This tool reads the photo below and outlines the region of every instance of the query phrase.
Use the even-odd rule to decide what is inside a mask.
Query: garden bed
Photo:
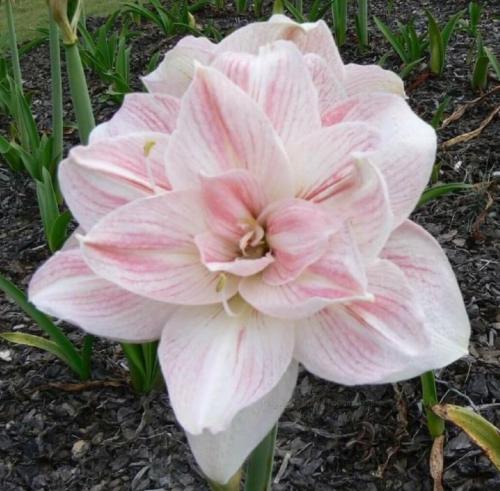
[[[133,393],[127,382],[126,366],[118,344],[100,339],[95,346],[92,382],[80,384],[66,366],[49,354],[0,341],[0,479],[2,490],[205,490],[205,482],[190,453],[184,434],[171,411],[165,389],[142,397]],[[295,394],[279,423],[274,490],[431,490],[432,486],[428,468],[430,444],[421,407],[418,379],[392,385],[349,388],[322,381],[303,371],[300,375]],[[497,115],[474,140],[439,149],[437,161],[441,163],[440,182],[461,181],[481,185],[468,193],[449,195],[420,208],[412,217],[438,239],[452,263],[462,291],[473,330],[469,355],[438,373],[438,390],[446,402],[476,406],[486,418],[498,426],[500,422],[500,119]],[[0,166],[0,272],[25,289],[36,267],[49,256],[31,180],[23,174],[14,174],[4,166]],[[406,81],[410,104],[420,116],[429,122],[444,97],[451,96],[447,116],[462,104],[479,96],[469,88],[470,64],[466,62],[471,40],[465,32],[458,30],[451,40],[444,76],[424,79],[418,70]],[[500,478],[492,465],[464,435],[449,427],[445,455],[445,484],[450,490],[491,490],[500,488]],[[33,106],[40,129],[50,129],[50,77],[48,47],[43,44],[21,59],[26,89],[33,97]],[[500,103],[500,90],[473,104],[461,117],[438,132],[440,143],[475,129]],[[133,71],[141,75],[150,56],[157,50],[167,51],[178,39],[165,39],[151,25],[138,26],[140,36],[133,39]],[[371,24],[372,47],[361,55],[357,51],[352,25],[347,44],[340,50],[346,62],[374,63],[390,48]],[[2,295],[0,299],[0,329],[39,333],[37,327]],[[500,53],[500,22],[494,0],[485,2],[480,28],[487,46]],[[224,32],[254,19],[250,16],[238,16],[229,8],[221,15],[207,8],[196,15],[198,24],[212,22]],[[90,73],[89,82],[98,122],[107,119],[117,107],[103,96],[106,87]],[[392,17],[406,21],[413,11],[423,23],[422,2],[395,1]],[[424,2],[442,20],[466,6],[467,2]],[[372,13],[384,19],[387,1],[371,1]],[[80,345],[82,332],[66,325],[70,338]],[[77,131],[67,128],[66,142],[77,143]],[[65,105],[67,121],[72,120],[69,99]],[[0,114],[0,131],[7,131],[6,120]],[[387,66],[397,67],[397,59],[389,57]],[[134,85],[140,90],[138,77]]]

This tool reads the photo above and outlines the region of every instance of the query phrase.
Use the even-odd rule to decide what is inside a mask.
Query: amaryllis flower
[[[133,342],[161,339],[159,355],[172,407],[205,474],[224,484],[277,420],[291,396],[299,364],[320,377],[346,385],[394,382],[449,364],[466,353],[470,328],[456,280],[443,251],[431,236],[408,218],[429,179],[436,152],[436,133],[412,111],[405,100],[402,82],[397,76],[376,66],[343,65],[326,23],[300,24],[276,15],[270,21],[244,26],[216,45],[205,39],[185,38],[167,54],[159,68],[143,80],[150,93],[130,94],[114,117],[94,130],[88,146],[75,147],[60,167],[59,178],[64,197],[81,227],[79,236],[38,270],[30,285],[30,298],[38,307],[95,334]]]

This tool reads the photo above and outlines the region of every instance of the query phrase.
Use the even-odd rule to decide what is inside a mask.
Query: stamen
[[[150,140],[145,143],[143,148],[146,164],[147,177],[152,188],[156,194],[160,194],[164,191],[161,187],[157,186],[154,178],[150,160],[149,157],[153,148],[156,144],[156,141]]]
[[[220,273],[216,286],[216,292],[221,294],[221,301],[224,308],[226,314],[231,317],[236,317],[240,314],[234,312],[229,305],[228,301],[224,294],[227,283],[227,275],[224,273]]]
[[[216,292],[219,293],[223,292],[224,288],[225,289],[227,282],[227,275],[224,273],[220,273],[216,286]]]

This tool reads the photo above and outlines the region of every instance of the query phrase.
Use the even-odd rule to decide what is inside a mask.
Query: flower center
[[[242,230],[243,234],[239,241],[239,246],[242,256],[250,259],[254,259],[262,257],[269,251],[269,247],[266,241],[264,227],[258,223],[254,218],[240,223],[239,225]]]

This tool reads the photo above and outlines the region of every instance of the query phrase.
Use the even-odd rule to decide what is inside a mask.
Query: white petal
[[[279,382],[291,362],[294,343],[293,331],[288,322],[263,316],[240,300],[230,303],[230,307],[236,314],[230,317],[221,306],[181,308],[168,321],[163,332],[159,350],[159,355],[171,402],[177,418],[185,430],[193,434],[199,434],[206,430],[216,433],[227,429],[238,412],[254,403],[270,392]]]
[[[123,341],[142,342],[158,339],[167,319],[174,310],[176,306],[147,299],[131,293],[95,275],[86,264],[79,249],[60,250],[37,270],[30,283],[29,290],[29,299],[41,310],[53,316],[70,322],[95,335]]]
[[[431,346],[422,356],[419,362],[426,370],[446,366],[466,354],[470,335],[470,324],[460,290],[454,273],[443,251],[435,239],[421,227],[411,221],[407,221],[394,231],[381,255],[396,264],[404,272],[420,306],[425,314],[425,327],[431,338]]]
[[[206,476],[214,482],[224,484],[236,473],[248,456],[273,427],[285,408],[293,393],[297,378],[298,366],[296,362],[292,362],[280,381],[269,393],[253,404],[239,412],[225,431],[214,434],[206,431],[198,435],[186,434],[192,451],[199,465]]]

